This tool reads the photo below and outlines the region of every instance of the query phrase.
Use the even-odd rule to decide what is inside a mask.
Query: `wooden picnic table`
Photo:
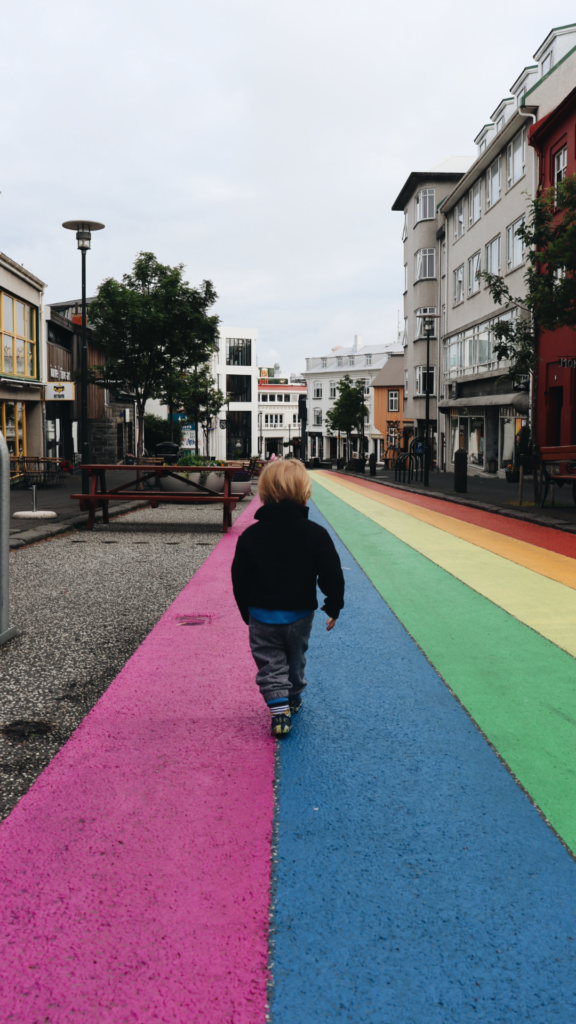
[[[243,495],[232,495],[231,490],[231,479],[238,471],[238,466],[167,466],[133,465],[101,464],[80,467],[89,474],[90,486],[88,494],[73,494],[70,498],[79,500],[81,512],[88,510],[88,531],[93,529],[97,507],[102,509],[104,524],[109,522],[108,508],[110,500],[147,500],[154,509],[160,502],[182,504],[223,504],[223,533],[232,525],[232,512]],[[224,473],[224,492],[219,493],[189,479],[184,474],[215,472]],[[191,486],[189,493],[178,491],[164,491],[150,486],[152,481],[164,476],[171,476]],[[115,488],[106,487],[106,474],[110,472],[134,470],[135,478]]]

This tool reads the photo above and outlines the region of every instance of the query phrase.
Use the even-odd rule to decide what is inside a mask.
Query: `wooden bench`
[[[90,485],[88,494],[73,494],[70,498],[79,500],[81,511],[89,511],[87,530],[93,529],[97,509],[102,508],[104,524],[109,522],[109,500],[146,500],[155,509],[159,503],[192,504],[223,504],[223,533],[232,525],[232,513],[241,496],[231,494],[231,480],[238,470],[238,466],[207,467],[203,466],[164,466],[136,465],[135,466],[115,465],[89,465],[80,467],[89,474]],[[224,493],[218,493],[198,483],[192,483],[187,474],[212,472],[224,473]],[[164,491],[153,486],[158,477],[171,476],[190,486],[190,491]],[[108,488],[105,475],[109,472],[133,470],[137,475],[134,479],[115,488]]]
[[[540,462],[540,492],[541,496],[540,507],[544,505],[551,485],[557,485],[561,487],[566,483],[571,483],[574,501],[576,505],[576,445],[571,446],[563,446],[535,448],[535,453]]]

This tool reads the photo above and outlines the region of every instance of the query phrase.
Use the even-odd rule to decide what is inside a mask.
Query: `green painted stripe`
[[[576,853],[576,663],[573,658],[326,490],[315,485],[313,499],[388,605],[406,628],[570,848]]]

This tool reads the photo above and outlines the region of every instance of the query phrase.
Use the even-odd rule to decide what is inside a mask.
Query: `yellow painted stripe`
[[[343,478],[338,484],[380,503],[402,512],[489,551],[576,590],[576,559],[537,546],[521,540],[497,533],[485,528],[383,493],[379,494],[350,479]]]
[[[576,658],[576,593],[573,589],[478,546],[372,498],[342,485],[326,475],[314,473],[314,483],[320,485],[464,583]]]

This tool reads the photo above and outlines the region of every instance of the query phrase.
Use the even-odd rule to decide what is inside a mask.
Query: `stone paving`
[[[112,520],[109,526],[97,525],[93,532],[77,531],[11,553],[11,622],[20,629],[17,638],[0,648],[0,818],[4,818],[85,716],[167,608],[221,539],[221,508],[159,506],[156,510],[146,508]],[[51,730],[45,736],[35,732],[27,739],[8,739],[1,730],[20,720],[45,722]],[[245,505],[239,504],[232,518],[236,519]]]

